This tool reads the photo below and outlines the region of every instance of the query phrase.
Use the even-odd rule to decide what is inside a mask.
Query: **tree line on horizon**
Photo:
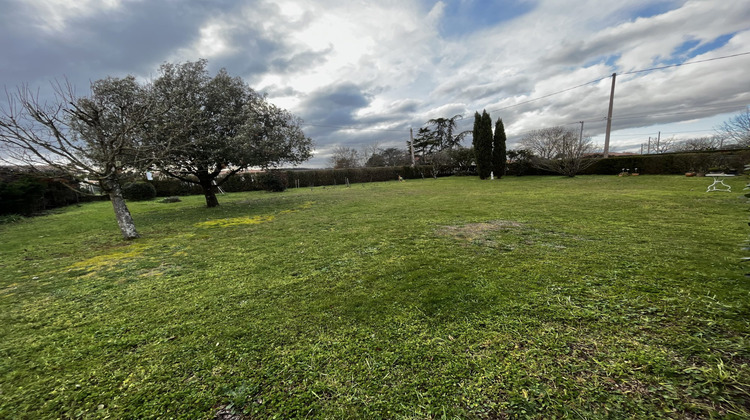
[[[412,143],[407,142],[405,150],[393,147],[383,148],[376,145],[359,150],[342,145],[334,148],[328,163],[333,169],[364,167],[423,165],[431,167],[434,176],[447,170],[451,173],[477,173],[482,180],[491,176],[502,177],[507,172],[507,163],[521,161],[535,168],[568,176],[574,176],[593,164],[601,155],[589,136],[574,129],[561,126],[548,127],[529,131],[520,140],[519,149],[507,150],[507,140],[502,119],[498,119],[493,133],[490,114],[475,112],[473,131],[456,132],[457,121],[464,117],[460,114],[450,117],[442,117],[429,120],[418,132]],[[663,139],[651,148],[656,153],[711,151],[726,149],[750,147],[750,106],[742,112],[730,118],[717,128],[717,134],[677,141],[673,138]],[[465,147],[461,143],[467,135],[472,135],[472,147]],[[414,154],[414,162],[410,154],[410,148]]]

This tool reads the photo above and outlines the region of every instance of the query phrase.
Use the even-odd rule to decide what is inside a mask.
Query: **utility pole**
[[[660,149],[660,130],[658,133],[658,136],[656,140],[656,150],[657,154],[661,153],[662,151]]]
[[[604,149],[603,157],[607,158],[609,154],[609,149],[611,126],[612,121],[613,105],[615,87],[616,73],[613,73],[612,76],[611,90],[609,104],[606,131]]]
[[[650,154],[651,152],[651,138],[649,135],[648,144],[647,154]]]
[[[640,148],[640,155],[643,155],[643,143],[641,143]]]
[[[410,150],[412,163],[411,166],[412,168],[415,167],[415,159],[413,145],[413,128],[410,127]]]
[[[579,140],[579,145],[582,142],[583,132],[584,121],[580,121],[581,126]]]

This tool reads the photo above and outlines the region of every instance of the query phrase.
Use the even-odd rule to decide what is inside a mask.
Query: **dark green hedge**
[[[428,166],[421,166],[414,168],[408,166],[404,167],[389,167],[367,168],[337,169],[306,170],[302,171],[286,171],[290,188],[298,185],[301,187],[308,187],[330,185],[345,185],[348,179],[348,183],[358,183],[392,181],[398,180],[399,176],[405,179],[427,178],[432,176],[432,167]]]
[[[150,200],[156,197],[156,188],[150,183],[146,181],[138,181],[125,184],[122,189],[123,196],[126,200],[135,201],[143,201]]]
[[[673,153],[654,155],[617,156],[598,160],[581,174],[615,175],[627,168],[632,174],[636,169],[643,174],[682,174],[686,172],[706,172],[714,170],[728,172],[741,170],[744,164],[750,162],[750,149],[713,152]],[[429,178],[433,176],[432,166],[402,167],[356,168],[348,169],[286,170],[275,171],[287,188],[338,185],[349,183],[380,182],[397,180],[399,176],[405,179]],[[237,174],[221,183],[221,188],[227,192],[236,192],[278,189],[277,183],[269,184],[262,173]],[[173,179],[149,181],[155,188],[159,197],[201,194],[200,186]],[[557,175],[555,173],[535,168],[528,162],[509,163],[507,176],[538,175]],[[449,176],[455,174],[448,169],[439,171],[438,176]],[[469,169],[461,175],[477,175]]]
[[[96,198],[85,195],[73,190],[78,184],[76,180],[72,178],[53,173],[30,173],[20,170],[5,168],[0,168],[0,214],[18,214],[27,216],[50,209],[81,202],[94,200]]]
[[[618,156],[599,160],[585,170],[583,174],[615,175],[626,169],[632,173],[637,169],[640,174],[683,174],[687,172],[700,172],[705,173],[711,171],[736,172],[741,171],[745,164],[750,161],[750,150],[745,149],[726,151],[682,153],[669,153],[653,155]]]
[[[148,181],[156,188],[156,194],[158,197],[181,196],[202,194],[202,191],[199,185],[181,181],[176,179],[168,179]]]

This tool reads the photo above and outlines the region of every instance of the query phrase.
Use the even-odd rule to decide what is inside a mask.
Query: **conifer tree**
[[[479,123],[477,146],[475,146],[475,151],[477,159],[477,168],[480,179],[488,179],[492,170],[492,121],[490,116],[485,110],[482,114]]]
[[[475,150],[476,150],[479,144],[480,138],[480,131],[479,131],[481,120],[481,115],[477,112],[475,112],[473,129],[472,134],[472,145]]]
[[[492,155],[493,165],[493,170],[494,174],[498,179],[505,175],[507,168],[507,159],[506,142],[507,138],[505,133],[504,126],[501,117],[496,122],[494,134]]]

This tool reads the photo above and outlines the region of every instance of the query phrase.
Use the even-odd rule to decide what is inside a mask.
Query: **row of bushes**
[[[34,174],[21,171],[15,171],[4,168],[0,170],[0,215],[15,214],[28,216],[51,209],[81,202],[99,199],[76,191],[71,187],[77,186],[77,181],[71,178],[52,173]]]
[[[432,166],[398,167],[304,170],[284,170],[236,175],[219,184],[225,192],[255,191],[259,190],[282,191],[287,188],[338,185],[396,180],[400,177],[404,179],[429,178],[436,174],[440,176],[459,174],[447,167],[435,171]],[[582,172],[584,174],[616,175],[624,169],[645,174],[681,174],[686,172],[739,171],[750,161],[750,149],[710,152],[675,153],[652,155],[619,156],[598,160]],[[81,194],[70,188],[77,181],[55,174],[33,174],[0,168],[0,215],[7,214],[31,215],[48,209],[100,198]],[[123,191],[127,200],[142,200],[160,197],[193,195],[203,193],[199,185],[174,179],[164,179],[149,181],[133,181],[124,185]],[[528,160],[509,164],[507,175],[552,175],[553,173],[533,167]],[[461,171],[460,175],[476,175],[470,170]]]
[[[221,189],[228,192],[257,191],[261,190],[274,191],[282,191],[288,188],[336,185],[343,185],[351,183],[379,182],[397,180],[399,176],[405,179],[425,178],[433,176],[432,166],[420,166],[416,168],[407,167],[400,167],[303,170],[277,170],[261,173],[249,173],[235,175],[225,181],[218,179]],[[153,198],[148,191],[151,185],[154,190],[154,196],[162,197],[201,194],[202,190],[199,185],[174,179],[162,179],[150,181],[139,181],[126,184],[123,188],[123,192],[126,199],[135,200]],[[441,173],[440,175],[449,175],[452,173]]]
[[[256,173],[235,175],[221,184],[222,189],[227,192],[255,191],[259,190],[282,191],[287,188],[338,185],[396,180],[400,177],[407,179],[425,178],[432,177],[436,172],[441,177],[455,174],[466,175],[477,175],[470,168],[459,173],[448,168],[442,168],[435,172],[431,166],[420,166],[414,167],[397,167],[302,170],[281,170],[264,173]],[[678,153],[646,155],[620,156],[597,160],[594,164],[584,170],[583,174],[615,175],[626,169],[632,172],[636,170],[643,174],[681,174],[686,172],[733,171],[741,169],[746,162],[750,162],[750,150],[731,150],[733,151]],[[201,194],[201,188],[197,185],[172,179],[150,181],[155,188],[155,195],[162,197],[167,196]],[[537,175],[556,175],[552,172],[533,167],[529,161],[519,161],[508,165],[508,176]]]
[[[633,171],[637,168],[638,172],[644,174],[683,174],[687,172],[700,172],[704,173],[716,171],[729,172],[740,172],[746,163],[750,161],[750,150],[746,149],[739,150],[683,153],[671,153],[651,155],[618,156],[599,160],[582,173],[591,174],[612,175],[620,173],[624,169]]]
[[[324,186],[331,185],[344,185],[348,183],[361,183],[391,181],[396,180],[400,177],[407,179],[423,178],[432,176],[432,166],[423,166],[412,168],[408,166],[404,167],[352,168],[346,169],[294,170],[271,171],[267,173],[236,175],[222,184],[222,188],[228,192],[263,190],[273,191],[278,189],[280,184],[286,188]]]

